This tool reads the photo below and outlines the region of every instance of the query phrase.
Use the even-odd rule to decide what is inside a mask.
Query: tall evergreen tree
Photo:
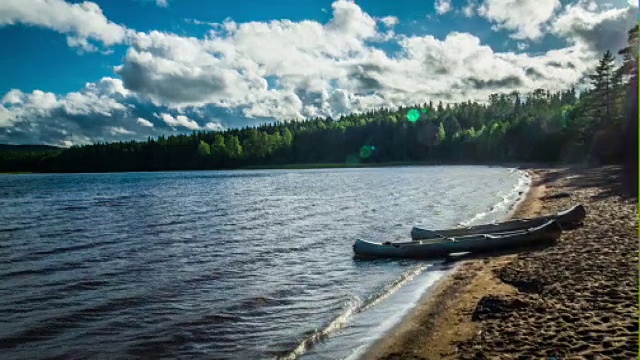
[[[619,70],[626,91],[625,102],[625,114],[626,120],[623,128],[624,138],[625,170],[627,174],[628,188],[632,189],[637,196],[638,186],[638,157],[640,149],[638,147],[638,94],[638,57],[640,52],[638,34],[639,26],[637,25],[628,31],[628,46],[618,52],[623,56],[623,63]]]
[[[608,49],[603,55],[598,64],[593,75],[588,75],[594,88],[590,95],[593,120],[596,126],[596,129],[600,129],[607,121],[611,121],[615,109],[614,102],[614,60],[614,56]]]

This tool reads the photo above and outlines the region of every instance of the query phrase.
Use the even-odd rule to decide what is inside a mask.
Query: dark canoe
[[[556,214],[533,218],[512,220],[493,224],[488,224],[451,229],[433,230],[413,227],[411,231],[411,238],[414,240],[466,235],[483,234],[496,234],[512,232],[539,226],[551,220],[555,220],[564,229],[571,229],[581,224],[586,215],[586,211],[583,205],[577,205],[569,209]]]
[[[468,252],[475,253],[506,250],[521,247],[530,246],[530,247],[553,243],[559,238],[562,232],[561,226],[553,219],[541,225],[533,228],[498,235],[494,234],[486,234],[466,235],[448,238],[444,238],[402,242],[391,242],[379,243],[358,239],[353,245],[353,250],[356,257],[361,258],[378,258],[382,257],[395,258],[430,259],[442,258],[452,253],[459,253]]]

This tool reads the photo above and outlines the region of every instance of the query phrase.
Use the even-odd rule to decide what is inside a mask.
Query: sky
[[[608,49],[615,53],[626,44],[628,29],[638,22],[638,4],[631,0],[297,0],[246,1],[190,0],[107,0],[85,1],[45,0],[0,0],[0,42],[4,47],[0,62],[0,143],[68,146],[100,142],[142,140],[157,136],[258,125],[270,121],[297,121],[318,117],[338,118],[345,114],[383,107],[393,108],[427,102],[486,101],[490,93],[518,91],[525,93],[540,88],[556,91],[582,85],[604,51]]]

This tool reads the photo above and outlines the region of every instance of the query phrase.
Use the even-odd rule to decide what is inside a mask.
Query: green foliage
[[[93,171],[145,171],[191,169],[217,169],[255,166],[264,167],[292,164],[367,164],[401,162],[481,163],[502,161],[569,162],[591,161],[606,162],[633,161],[627,154],[634,153],[637,164],[637,55],[637,29],[629,32],[630,46],[620,51],[625,60],[621,68],[614,69],[611,52],[606,52],[591,77],[593,87],[578,97],[574,89],[552,93],[541,88],[525,95],[517,92],[490,95],[486,104],[470,101],[444,105],[440,102],[435,106],[432,102],[394,109],[383,108],[365,113],[345,115],[338,119],[318,118],[301,121],[279,122],[260,126],[214,132],[203,132],[150,139],[144,142],[120,142],[77,146],[64,150],[0,151],[0,171],[88,172]],[[406,118],[410,109],[424,109],[413,122]]]
[[[211,155],[211,149],[210,145],[202,140],[200,140],[197,151],[200,156],[206,156]]]
[[[439,128],[439,134],[438,132],[439,139],[440,141],[444,141],[446,138],[446,133],[444,128],[443,123],[440,123]]]

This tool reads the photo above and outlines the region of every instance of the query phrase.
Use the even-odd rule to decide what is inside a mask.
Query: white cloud
[[[207,130],[214,131],[219,131],[224,130],[224,126],[223,126],[219,123],[214,122],[210,122],[206,124],[204,128]]]
[[[78,48],[86,52],[94,52],[98,51],[98,48],[94,45],[89,42],[87,38],[81,37],[71,36],[67,36],[66,40],[67,40],[68,47],[69,46],[73,48]]]
[[[155,0],[157,6],[164,7],[168,7],[168,0]]]
[[[466,6],[462,8],[462,12],[465,17],[473,17],[477,11],[478,5],[476,1],[477,0],[468,0]]]
[[[240,23],[228,20],[221,24],[214,24],[213,29],[204,39],[193,38],[158,32],[135,33],[123,64],[115,69],[128,90],[151,100],[158,106],[173,108],[212,106],[218,108],[235,109],[248,118],[285,120],[319,116],[335,116],[356,111],[366,111],[379,106],[394,106],[424,102],[425,98],[449,101],[473,99],[484,100],[491,92],[519,90],[528,91],[549,83],[543,75],[559,73],[555,67],[544,64],[549,61],[547,54],[536,56],[522,55],[531,62],[513,62],[506,54],[496,53],[473,35],[452,32],[443,41],[430,36],[392,36],[386,40],[396,42],[402,50],[392,57],[368,44],[384,37],[375,20],[351,1],[339,0],[333,4],[333,18],[326,24],[310,21],[293,22],[286,20],[281,21]],[[573,63],[572,68],[564,69],[558,84],[552,84],[553,88],[569,86],[581,77],[581,65]],[[577,58],[575,62],[589,63],[596,56],[588,51],[585,57]],[[396,20],[386,19],[392,25]]]
[[[126,28],[110,21],[104,16],[100,7],[95,3],[88,1],[76,4],[71,4],[61,0],[1,0],[0,5],[0,27],[17,24],[21,24],[45,27],[67,35],[67,41],[70,46],[79,47],[85,51],[96,51],[96,47],[87,41],[96,40],[107,46],[123,42],[127,32]]]
[[[333,18],[328,26],[330,29],[344,33],[344,35],[351,36],[362,39],[370,38],[375,35],[375,20],[370,16],[362,11],[362,9],[352,1],[342,0],[337,0],[332,4],[333,12]]]
[[[73,92],[66,95],[60,102],[66,113],[74,115],[100,114],[106,116],[111,116],[114,111],[122,111],[127,110],[125,106],[109,96],[88,91],[82,92]]]
[[[584,1],[579,2],[565,6],[564,10],[552,23],[551,32],[557,35],[568,38],[574,42],[587,45],[593,49],[601,52],[608,49],[614,52],[625,45],[627,41],[627,31],[635,24],[637,24],[638,12],[638,7],[600,9],[593,3],[588,3]]]
[[[15,114],[10,110],[6,108],[2,105],[0,105],[0,128],[8,127],[12,126],[15,121]]]
[[[188,18],[184,20],[186,21],[185,22],[197,25],[203,25],[215,27],[219,25],[218,23],[203,21],[196,19],[192,19]]]
[[[496,29],[505,29],[515,31],[510,37],[517,39],[528,39],[535,40],[539,39],[544,35],[545,23],[552,18],[555,12],[560,6],[560,0],[487,0],[478,8],[478,14],[496,23]]]
[[[9,105],[8,109],[12,111],[15,119],[23,115],[27,112],[34,115],[44,115],[49,114],[51,110],[61,105],[55,94],[48,92],[44,92],[40,90],[35,90],[30,93],[24,93],[17,89],[13,89],[4,96],[2,100],[2,104],[5,108]]]
[[[135,134],[135,132],[128,130],[123,127],[110,126],[106,128],[108,129],[108,131],[113,135],[131,135]]]
[[[136,122],[143,126],[147,127],[151,127],[155,126],[149,121],[143,118],[140,117],[136,119]]]
[[[568,47],[537,54],[495,51],[473,34],[452,32],[443,39],[427,36],[394,35],[388,28],[398,22],[396,18],[373,18],[351,1],[339,0],[333,3],[333,18],[328,22],[276,20],[268,22],[237,23],[231,20],[214,25],[202,39],[155,31],[128,33],[128,49],[121,65],[114,69],[121,79],[107,78],[87,85],[79,91],[60,96],[40,91],[26,94],[14,89],[3,96],[0,111],[0,140],[13,139],[18,131],[24,139],[64,143],[68,141],[101,141],[125,137],[159,135],[171,128],[181,131],[206,129],[215,130],[230,127],[232,116],[235,127],[260,122],[330,116],[335,118],[342,114],[367,111],[381,106],[393,108],[432,100],[448,102],[472,100],[485,101],[490,93],[517,91],[525,92],[540,88],[559,90],[575,84],[597,61],[599,55],[589,41],[579,38],[572,23],[590,23],[583,15],[558,18],[557,25],[552,21],[554,31],[576,40]],[[374,42],[389,41],[399,48],[392,56],[379,49]],[[519,25],[504,18],[500,23],[521,32]],[[125,134],[114,129],[135,129],[137,134]],[[154,115],[162,121],[149,121]],[[534,33],[525,24],[524,31]]]
[[[161,119],[168,125],[174,127],[184,127],[191,130],[200,130],[201,128],[196,121],[190,119],[186,116],[182,115],[178,115],[175,117],[167,113],[162,113],[160,114],[153,114],[157,117]]]
[[[388,16],[380,18],[380,21],[388,27],[392,27],[398,24],[399,23],[399,19],[397,17],[393,16]]]
[[[93,141],[109,141],[118,140],[124,135],[131,137],[134,133],[129,133],[125,125],[130,123],[129,105],[124,103],[129,97],[124,95],[129,93],[122,88],[120,79],[103,78],[99,82],[86,84],[82,90],[61,96],[52,93],[39,90],[35,90],[30,93],[25,93],[16,89],[10,91],[2,97],[0,104],[0,142],[36,143],[57,145],[82,144],[89,143]]]
[[[440,15],[445,14],[452,10],[452,7],[451,0],[436,0],[434,4],[435,9],[438,15],[439,14]]]
[[[21,104],[23,100],[23,92],[17,89],[12,89],[6,94],[5,95],[0,102],[2,104]]]

